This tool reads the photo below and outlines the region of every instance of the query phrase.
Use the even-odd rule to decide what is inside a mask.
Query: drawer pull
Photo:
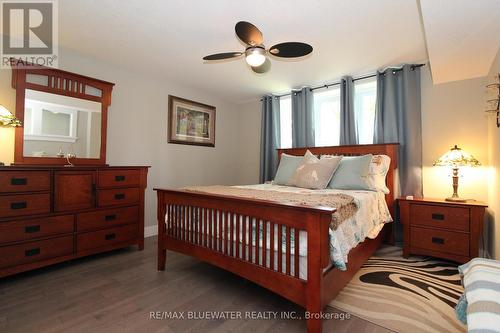
[[[123,193],[117,193],[119,194],[115,194],[114,198],[117,200],[121,200],[125,199],[125,194]]]
[[[27,257],[34,256],[40,254],[40,248],[32,248],[34,249],[29,249],[25,251],[25,256]]]
[[[442,238],[436,237],[432,237],[432,243],[437,244],[441,244],[442,246],[445,242],[446,241]]]
[[[27,202],[14,202],[13,204],[12,202],[10,206],[12,210],[22,209],[26,209],[27,207]]]
[[[111,214],[113,215],[106,215],[105,217],[105,221],[111,221],[116,220],[116,216],[117,218],[116,214]]]
[[[445,218],[444,214],[433,213],[432,215],[432,219],[435,220],[443,221]]]
[[[11,185],[15,186],[26,185],[27,185],[27,178],[11,178]]]
[[[35,225],[33,226],[29,226],[25,227],[25,233],[35,233],[40,231],[40,225]]]
[[[116,176],[115,177],[115,181],[120,182],[125,181],[126,177],[123,175],[118,175]]]
[[[106,234],[105,236],[105,240],[112,240],[116,238],[116,234],[114,233],[110,233],[112,234]]]

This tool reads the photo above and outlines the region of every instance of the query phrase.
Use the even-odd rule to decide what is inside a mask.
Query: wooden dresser
[[[479,245],[483,227],[485,210],[487,205],[479,201],[461,202],[451,202],[443,200],[426,198],[420,199],[411,199],[399,198],[399,204],[401,221],[404,229],[404,242],[403,255],[407,257],[411,254],[427,255],[452,260],[457,262],[464,263],[479,255]]]
[[[80,166],[75,167],[53,166],[13,166],[0,168],[0,277],[80,257],[136,244],[142,250],[144,246],[144,196],[147,185],[147,167],[138,167]]]

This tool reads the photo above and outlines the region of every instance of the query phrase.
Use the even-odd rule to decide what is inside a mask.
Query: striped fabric
[[[465,291],[465,297],[467,301],[467,320],[468,332],[479,333],[500,332],[500,261],[478,258],[476,258],[458,268],[461,275]]]

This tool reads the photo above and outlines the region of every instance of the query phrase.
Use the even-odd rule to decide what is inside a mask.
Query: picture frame
[[[168,143],[204,146],[211,147],[215,147],[215,135],[216,113],[216,107],[172,95],[168,95],[168,116],[167,131]]]

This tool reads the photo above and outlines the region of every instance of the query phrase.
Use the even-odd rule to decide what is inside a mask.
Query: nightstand
[[[413,199],[399,198],[400,219],[403,225],[404,235],[403,257],[407,257],[411,254],[425,255],[447,259],[462,263],[466,262],[479,255],[479,244],[482,233],[484,216],[487,205],[479,201],[461,202],[451,202],[439,199]]]

